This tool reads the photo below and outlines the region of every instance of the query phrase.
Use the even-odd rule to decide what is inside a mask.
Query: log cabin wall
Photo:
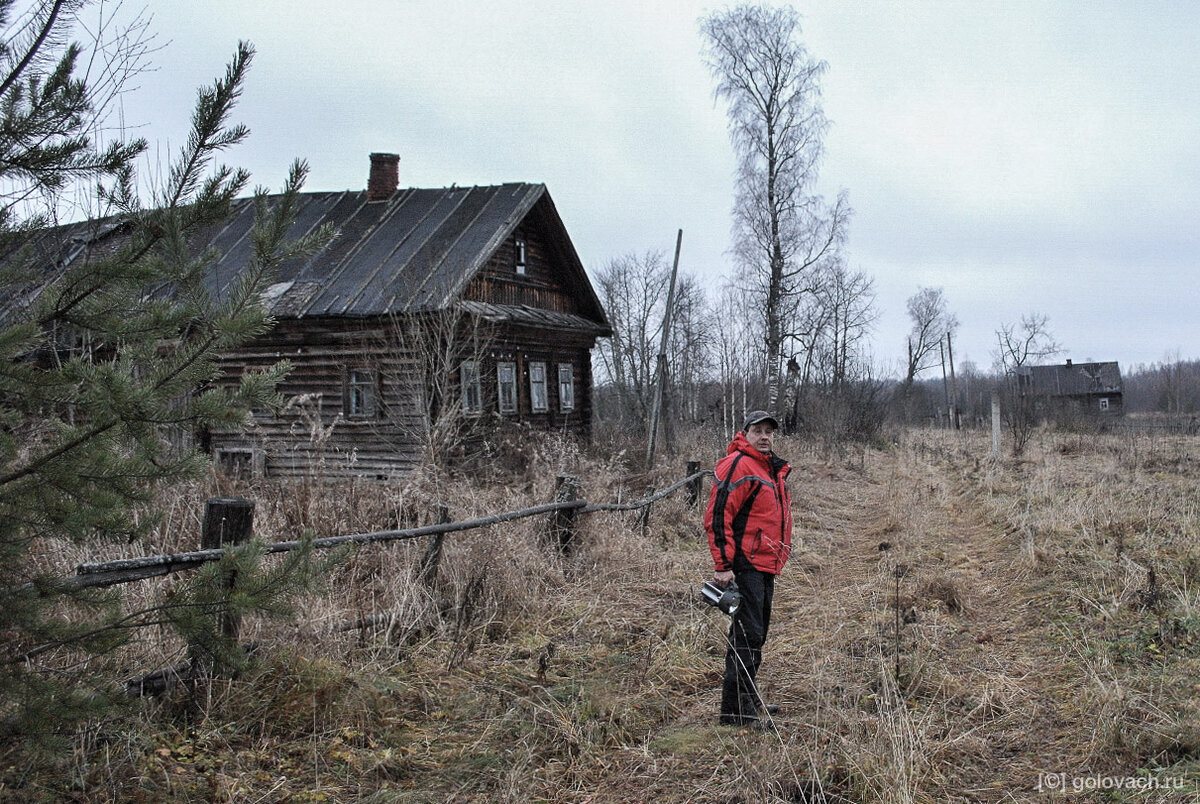
[[[223,357],[224,383],[233,386],[244,371],[265,369],[281,360],[290,360],[293,369],[278,388],[287,405],[279,415],[257,410],[247,433],[211,432],[207,443],[222,469],[285,478],[353,476],[386,479],[409,472],[420,463],[426,442],[427,419],[441,415],[458,416],[460,433],[466,442],[500,422],[517,423],[538,431],[559,431],[590,438],[592,412],[591,335],[501,324],[482,331],[464,325],[455,338],[460,346],[447,375],[432,380],[429,352],[392,319],[331,319],[283,319],[271,333]],[[479,410],[463,412],[459,366],[464,359],[477,361],[481,391]],[[498,373],[505,362],[515,367],[515,411],[501,413]],[[545,405],[534,406],[538,383],[542,385]],[[569,383],[569,398],[564,398],[563,382]]]
[[[223,357],[224,382],[234,383],[243,371],[265,368],[286,358],[293,368],[278,388],[287,405],[279,415],[257,410],[247,433],[212,433],[210,447],[217,462],[236,463],[247,449],[253,453],[244,460],[259,462],[258,471],[273,477],[358,476],[383,479],[410,471],[420,460],[425,430],[419,364],[415,355],[397,347],[387,320],[297,319],[279,321],[274,331]]]

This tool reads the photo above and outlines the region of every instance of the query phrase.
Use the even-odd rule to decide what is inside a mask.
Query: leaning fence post
[[[687,485],[686,500],[688,505],[692,507],[696,506],[699,500],[703,476],[697,476],[692,478]],[[699,472],[700,461],[687,461],[687,475],[691,477]]]
[[[253,501],[237,498],[210,498],[206,503],[201,538],[201,549],[208,550],[235,546],[247,542],[252,534],[254,505]],[[229,598],[237,582],[236,569],[222,579],[218,597],[224,602],[217,614],[216,630],[220,637],[236,648],[240,629],[240,618],[229,610]],[[190,650],[194,664],[200,660],[211,670],[215,670],[216,657],[212,651],[193,643]]]
[[[643,508],[640,515],[640,521],[643,539],[647,538],[653,502],[647,502]],[[652,484],[646,487],[645,495],[647,499],[655,494],[655,488]]]
[[[420,563],[419,578],[423,585],[432,590],[436,582],[441,556],[445,533],[438,533],[431,536],[430,541]],[[438,515],[437,520],[439,524],[445,524],[451,521],[448,507],[441,504],[438,508]]]
[[[569,554],[575,533],[576,508],[564,508],[554,511],[552,517],[552,532],[556,535],[558,548],[561,554]],[[556,481],[556,502],[572,502],[579,499],[580,481],[578,477],[571,475],[558,475]]]

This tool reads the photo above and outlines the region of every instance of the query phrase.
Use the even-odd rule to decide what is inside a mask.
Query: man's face
[[[761,422],[750,425],[745,434],[746,439],[754,448],[763,453],[769,453],[773,451],[773,441],[775,433],[775,429],[770,422]]]

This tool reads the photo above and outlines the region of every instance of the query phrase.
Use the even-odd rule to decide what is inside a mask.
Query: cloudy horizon
[[[997,328],[1031,312],[1046,316],[1066,360],[1118,360],[1124,369],[1168,359],[1200,357],[1200,327],[1188,278],[1199,250],[1194,219],[1200,196],[1200,65],[1190,54],[1200,8],[1185,4],[1022,2],[991,5],[938,2],[820,2],[797,3],[806,47],[829,66],[823,85],[828,134],[820,188],[829,198],[845,188],[854,211],[845,252],[848,266],[874,278],[880,317],[872,338],[875,364],[893,375],[904,353],[905,300],[923,286],[941,287],[959,324],[955,360],[989,368]],[[404,186],[443,186],[525,181],[546,183],[588,271],[624,254],[673,250],[676,230],[684,229],[681,267],[715,288],[728,276],[734,161],[723,113],[700,55],[699,17],[717,6],[682,0],[571,5],[547,0],[344,2],[335,9],[311,2],[159,1],[151,9],[161,48],[122,110],[127,124],[163,155],[181,143],[196,89],[220,74],[241,38],[258,50],[236,118],[251,127],[250,139],[227,155],[227,162],[251,169],[256,184],[279,188],[293,156],[309,160],[308,190],[362,189],[371,151],[399,152]]]

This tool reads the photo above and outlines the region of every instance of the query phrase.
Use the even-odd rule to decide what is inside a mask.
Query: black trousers
[[[725,663],[725,672],[722,689],[721,714],[723,722],[737,722],[744,718],[757,718],[760,701],[755,682],[770,622],[775,576],[755,569],[736,572],[736,582],[743,601],[731,621]]]

